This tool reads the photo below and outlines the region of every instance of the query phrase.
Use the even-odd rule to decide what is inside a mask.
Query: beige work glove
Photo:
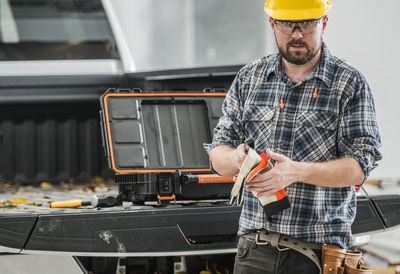
[[[273,167],[265,153],[259,154],[253,149],[246,145],[245,144],[245,149],[247,152],[247,156],[243,162],[232,189],[231,194],[230,205],[243,205],[243,199],[244,187],[245,183],[249,181],[259,174],[269,171]],[[278,213],[280,211],[290,207],[290,203],[287,197],[285,190],[282,189],[273,194],[264,195],[260,197],[257,197],[258,191],[252,191],[252,194],[259,199],[260,203],[264,208],[267,218]]]

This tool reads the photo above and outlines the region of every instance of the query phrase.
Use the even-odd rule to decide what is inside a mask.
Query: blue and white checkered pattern
[[[355,69],[341,60],[331,55],[327,47],[323,44],[321,57],[314,71],[303,81],[294,84],[283,72],[280,55],[276,54],[264,57],[242,68],[230,88],[222,107],[223,114],[214,130],[213,147],[221,144],[236,147],[250,137],[254,140],[256,150],[262,152],[269,148],[296,161],[313,162],[322,162],[345,157],[352,157],[359,162],[367,177],[372,169],[376,166],[375,162],[382,158],[378,149],[380,145],[380,138],[376,121],[373,97],[365,78]],[[292,206],[267,220],[260,202],[250,193],[245,191],[245,199],[239,225],[239,235],[263,228],[271,231],[289,235],[302,240],[318,243],[332,243],[346,248],[351,246],[351,225],[356,215],[356,200],[354,187],[332,188],[321,187],[300,182],[296,182],[285,189]],[[280,108],[281,99],[284,103],[284,109]],[[313,96],[316,87],[318,96]]]

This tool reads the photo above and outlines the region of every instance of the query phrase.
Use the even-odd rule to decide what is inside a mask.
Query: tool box
[[[209,156],[203,145],[212,142],[212,132],[222,114],[221,107],[226,93],[209,91],[197,92],[147,92],[134,89],[109,89],[101,98],[101,110],[100,114],[104,148],[108,163],[115,173],[115,181],[118,185],[124,201],[131,201],[138,204],[142,204],[149,201],[156,201],[160,203],[168,203],[180,200],[196,200],[225,199],[229,198],[233,182],[233,177],[222,177],[210,171]]]

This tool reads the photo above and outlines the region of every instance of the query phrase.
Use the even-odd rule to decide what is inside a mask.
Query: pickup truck
[[[135,72],[135,64],[110,1],[2,1],[0,23],[1,38],[0,49],[0,88],[2,120],[0,124],[0,203],[0,265],[3,273],[133,273],[192,273],[207,269],[216,273],[232,269],[240,207],[230,206],[227,200],[178,201],[167,205],[155,203],[134,204],[126,200],[120,205],[104,208],[85,206],[67,209],[49,208],[49,202],[74,199],[91,200],[93,195],[116,195],[120,191],[113,181],[113,173],[109,168],[104,153],[98,116],[99,110],[99,98],[110,88],[135,92],[147,91],[152,92],[214,92],[227,91],[240,66],[228,66],[141,72]],[[370,233],[388,229],[400,224],[400,195],[384,196],[359,196],[357,216],[352,228],[356,243],[362,244]],[[89,185],[90,191],[84,191],[88,186],[81,183],[97,176],[101,177],[94,185]]]

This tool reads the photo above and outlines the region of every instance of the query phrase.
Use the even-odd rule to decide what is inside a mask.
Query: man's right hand
[[[233,148],[225,145],[219,145],[212,149],[211,154],[211,159],[213,168],[222,176],[232,176],[236,175],[239,171],[247,155],[245,151],[244,144],[240,144],[237,148]]]
[[[234,163],[234,164],[239,171],[247,155],[245,151],[245,149],[244,144],[240,144],[236,149],[232,150],[232,159]]]

